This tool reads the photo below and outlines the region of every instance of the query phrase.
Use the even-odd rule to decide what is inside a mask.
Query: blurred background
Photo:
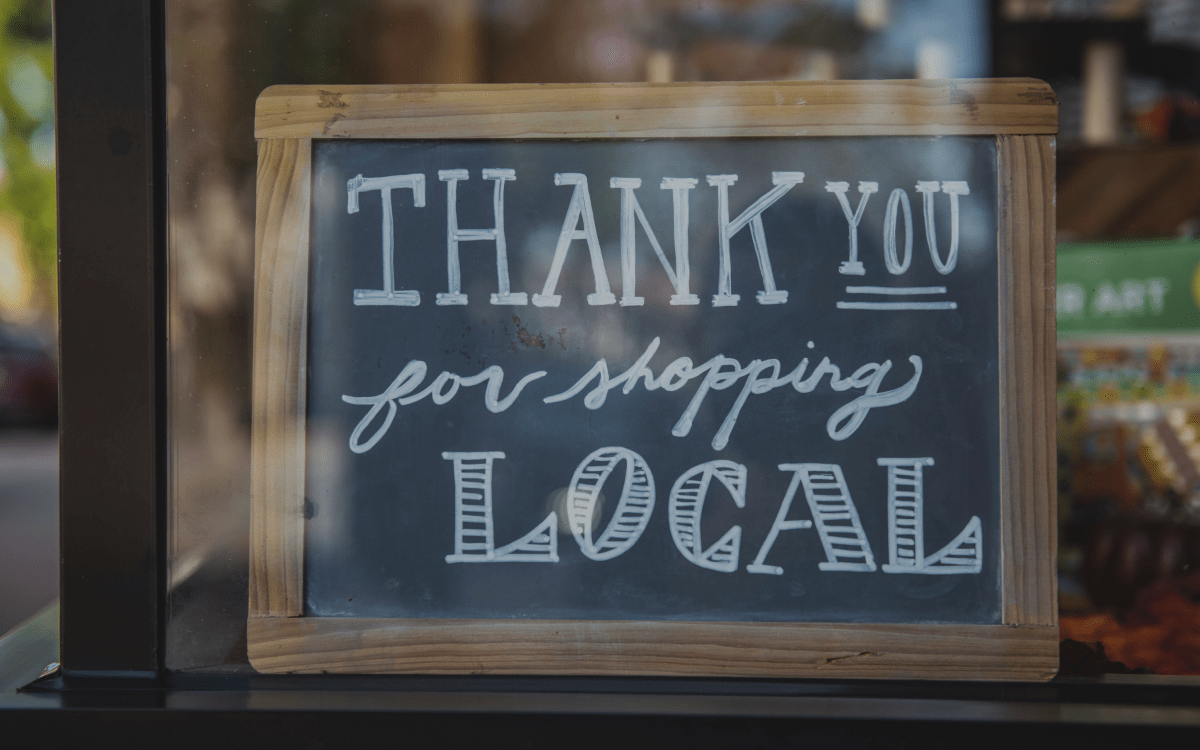
[[[0,634],[7,631],[55,600],[58,594],[57,470],[56,275],[55,147],[51,11],[49,3],[0,0]]]
[[[1200,0],[395,0],[167,0],[171,438],[169,667],[178,669],[246,671],[245,642],[255,150],[252,125],[255,97],[271,84],[794,80],[1034,76],[1050,82],[1060,97],[1057,210],[1059,234],[1059,459],[1060,579],[1064,673],[1147,670],[1162,674],[1200,674],[1200,219]],[[53,133],[48,2],[0,1],[0,113],[0,318],[4,351],[54,353]],[[0,632],[54,598],[54,445],[51,408],[33,397],[0,436]]]

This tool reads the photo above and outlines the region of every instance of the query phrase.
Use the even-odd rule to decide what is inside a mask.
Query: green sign
[[[1057,251],[1057,322],[1059,335],[1131,332],[1200,332],[1200,240],[1160,240],[1156,241],[1092,244],[1059,244]]]

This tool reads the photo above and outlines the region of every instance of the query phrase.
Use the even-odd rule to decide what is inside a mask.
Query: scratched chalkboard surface
[[[998,395],[997,187],[995,138],[851,138],[622,141],[314,141],[308,346],[305,614],[326,617],[1000,623]]]

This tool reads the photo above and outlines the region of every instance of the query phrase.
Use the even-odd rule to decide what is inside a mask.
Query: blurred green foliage
[[[35,278],[36,292],[44,301],[54,303],[56,296],[56,219],[52,26],[50,0],[0,0],[0,70],[4,71],[0,89],[0,153],[4,176],[0,183],[0,210],[20,215],[25,249]]]

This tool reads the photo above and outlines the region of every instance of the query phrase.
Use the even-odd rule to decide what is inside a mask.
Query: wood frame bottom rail
[[[319,618],[251,617],[248,622],[249,658],[256,670],[267,673],[517,674],[797,678],[896,678],[905,679],[1046,681],[1058,668],[1058,628],[1050,626],[691,622],[660,621],[599,621]]]

